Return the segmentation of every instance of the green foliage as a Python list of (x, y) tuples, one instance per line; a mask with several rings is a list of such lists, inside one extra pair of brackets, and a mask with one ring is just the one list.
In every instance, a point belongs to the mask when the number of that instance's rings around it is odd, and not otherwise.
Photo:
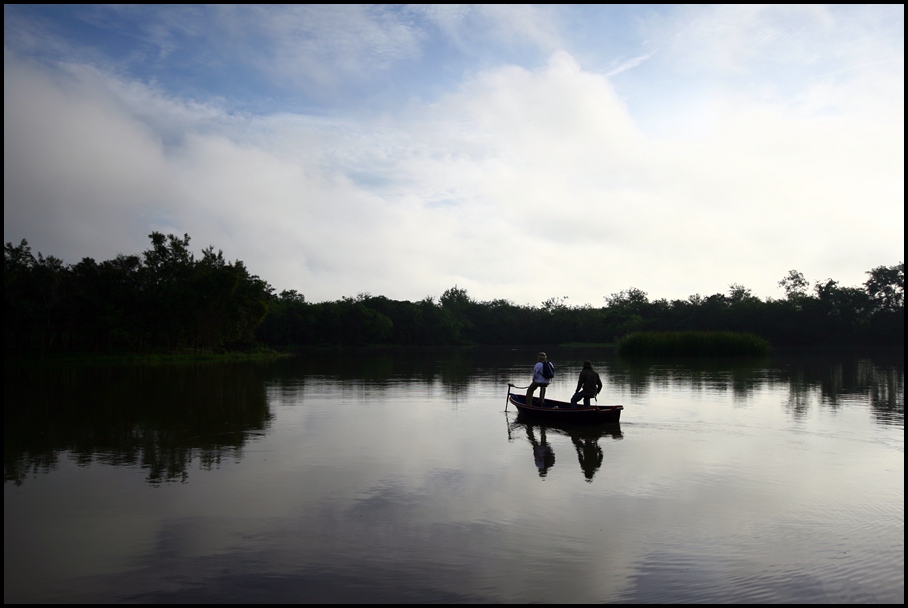
[(809, 283), (804, 277), (805, 276), (801, 273), (793, 269), (783, 279), (778, 282), (778, 285), (783, 288), (789, 301), (796, 301), (806, 296), (807, 290)]
[(626, 356), (761, 356), (770, 353), (770, 344), (765, 340), (752, 334), (726, 331), (716, 332), (692, 331), (678, 331), (676, 332), (642, 332), (634, 333), (622, 339), (617, 346), (618, 355)]
[(71, 267), (53, 256), (33, 255), (27, 241), (6, 244), (4, 260), (4, 346), (6, 354), (65, 353), (119, 353), (247, 351), (257, 346), (288, 350), (313, 346), (361, 346), (540, 345), (574, 343), (615, 343), (635, 334), (674, 332), (683, 336), (671, 339), (680, 348), (725, 348), (707, 341), (691, 339), (685, 332), (732, 332), (750, 334), (776, 346), (900, 345), (904, 343), (904, 264), (875, 267), (862, 287), (843, 287), (832, 279), (815, 283), (811, 293), (804, 275), (793, 269), (779, 283), (787, 298), (762, 300), (741, 284), (730, 284), (727, 294), (694, 295), (682, 300), (650, 300), (645, 292), (633, 287), (605, 297), (604, 307), (568, 306), (566, 295), (548, 298), (538, 307), (518, 305), (506, 300), (477, 301), (456, 284), (437, 299), (429, 296), (415, 303), (362, 293), (332, 302), (311, 303), (297, 290), (286, 290), (276, 295), (265, 281), (250, 273), (241, 261), (230, 262), (211, 246), (197, 259), (189, 248), (190, 238), (152, 232), (148, 251), (97, 263), (88, 257)]
[(212, 351), (234, 348), (248, 349), (252, 346), (256, 330), (267, 315), (267, 302), (271, 289), (266, 282), (248, 272), (241, 261), (230, 263), (211, 247), (204, 249), (202, 258), (197, 261), (189, 249), (189, 236), (177, 237), (154, 232), (150, 236), (152, 247), (140, 257), (119, 255), (115, 259), (97, 263), (89, 257), (70, 267), (54, 257), (33, 256), (25, 239), (17, 246), (6, 243), (4, 263), (4, 311), (6, 315), (4, 347), (6, 354), (52, 353), (126, 353)]
[(880, 309), (888, 311), (897, 311), (904, 308), (904, 262), (890, 267), (880, 266), (866, 273), (870, 276), (864, 284), (867, 293)]

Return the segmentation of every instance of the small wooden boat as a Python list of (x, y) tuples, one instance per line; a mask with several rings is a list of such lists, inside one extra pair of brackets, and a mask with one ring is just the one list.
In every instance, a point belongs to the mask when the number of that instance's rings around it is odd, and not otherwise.
[(509, 384), (508, 395), (508, 403), (514, 405), (520, 414), (542, 420), (573, 424), (618, 423), (624, 405), (592, 405), (588, 407), (583, 407), (582, 402), (578, 403), (578, 407), (572, 407), (570, 402), (559, 401), (547, 398), (541, 407), (539, 397), (534, 397), (531, 405), (526, 404), (526, 394), (516, 394), (511, 392), (511, 388), (515, 388), (513, 384)]

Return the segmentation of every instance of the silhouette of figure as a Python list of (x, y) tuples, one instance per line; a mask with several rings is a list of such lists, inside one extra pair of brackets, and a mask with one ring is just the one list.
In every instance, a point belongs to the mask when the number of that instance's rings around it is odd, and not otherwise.
[(534, 458), (540, 477), (545, 477), (548, 471), (555, 463), (555, 455), (553, 450), (546, 440), (545, 428), (540, 426), (540, 431), (541, 441), (537, 441), (533, 431), (533, 427), (527, 424), (527, 437), (533, 447)]
[(584, 407), (590, 408), (590, 399), (596, 397), (602, 389), (603, 385), (598, 373), (593, 370), (591, 361), (588, 360), (583, 363), (583, 368), (579, 376), (576, 390), (571, 399), (571, 407), (576, 408), (580, 399), (583, 399)]
[(526, 404), (530, 406), (534, 406), (533, 394), (538, 387), (540, 390), (539, 406), (544, 408), (546, 391), (551, 379), (544, 377), (543, 372), (544, 366), (547, 361), (547, 356), (545, 352), (539, 352), (537, 356), (537, 362), (534, 366), (532, 380), (527, 389), (526, 398)]
[(575, 447), (580, 465), (586, 478), (587, 482), (591, 482), (592, 478), (601, 466), (604, 458), (602, 450), (598, 443), (598, 439), (590, 437), (581, 437), (577, 435), (572, 435), (571, 440)]

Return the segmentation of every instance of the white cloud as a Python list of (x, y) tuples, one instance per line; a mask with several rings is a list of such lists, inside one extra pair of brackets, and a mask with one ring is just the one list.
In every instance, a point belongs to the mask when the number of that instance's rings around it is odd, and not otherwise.
[(145, 237), (145, 225), (136, 212), (167, 200), (166, 167), (156, 135), (134, 119), (118, 100), (105, 93), (97, 79), (83, 73), (68, 77), (58, 73), (54, 77), (32, 64), (7, 57), (4, 62), (4, 233), (11, 240), (28, 239), (46, 254), (52, 254), (74, 263), (83, 256), (93, 256), (105, 251), (111, 258), (118, 252), (133, 253), (137, 236)]
[(564, 46), (564, 39), (559, 30), (561, 20), (557, 12), (550, 7), (538, 5), (497, 5), (493, 4), (477, 5), (443, 5), (417, 5), (408, 7), (408, 11), (421, 16), (439, 29), (446, 39), (466, 53), (478, 53), (492, 45), (501, 45), (514, 48), (536, 47), (551, 52)]
[[(812, 280), (833, 279), (857, 285), (872, 266), (896, 263), (903, 250), (903, 80), (893, 59), (800, 84), (795, 95), (755, 94), (752, 87), (709, 86), (666, 90), (660, 111), (665, 128), (640, 123), (638, 105), (621, 94), (610, 78), (588, 72), (566, 51), (556, 51), (538, 68), (506, 64), (473, 71), (459, 86), (428, 101), (402, 101), (394, 111), (331, 117), (287, 113), (258, 116), (227, 113), (218, 103), (185, 100), (158, 88), (75, 63), (53, 70), (5, 52), (5, 240), (29, 239), (37, 250), (75, 262), (85, 255), (101, 259), (145, 249), (150, 230), (189, 234), (198, 250), (210, 243), (280, 289), (296, 289), (315, 302), (363, 292), (410, 300), (439, 294), (456, 283), (477, 299), (505, 298), (532, 305), (565, 294), (571, 304), (601, 304), (603, 296), (635, 285), (655, 297), (677, 298), (726, 291), (730, 282), (742, 283), (760, 296), (782, 297), (775, 283), (792, 267)], [(392, 61), (418, 52), (418, 32), (390, 51), (369, 33), (379, 17), (362, 9), (350, 14), (364, 23), (346, 30), (321, 56), (327, 66), (379, 65), (361, 58), (370, 49)], [(307, 26), (299, 15), (271, 45), (289, 70), (295, 54), (285, 48)], [(743, 38), (760, 36), (762, 17), (745, 14), (725, 27)], [(658, 72), (668, 66), (662, 52), (622, 75)], [(678, 44), (672, 62), (711, 54)], [(449, 29), (463, 31), (459, 16), (436, 16)], [(275, 27), (271, 17), (258, 21), (260, 31)], [(744, 66), (752, 57), (742, 49), (735, 62)], [(673, 103), (689, 95), (697, 104)]]

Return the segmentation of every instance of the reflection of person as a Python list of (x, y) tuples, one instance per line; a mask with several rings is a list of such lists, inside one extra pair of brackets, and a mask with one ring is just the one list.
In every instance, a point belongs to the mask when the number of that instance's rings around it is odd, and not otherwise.
[(544, 408), (546, 389), (551, 379), (546, 378), (543, 374), (544, 363), (548, 360), (545, 352), (539, 352), (537, 356), (538, 360), (534, 367), (532, 381), (527, 389), (526, 400), (526, 404), (532, 406), (533, 405), (533, 394), (538, 387), (540, 390), (540, 401), (539, 406)]
[(586, 360), (583, 365), (583, 368), (579, 376), (577, 387), (574, 394), (571, 399), (571, 407), (575, 408), (582, 397), (584, 401), (584, 407), (590, 407), (590, 399), (598, 395), (602, 388), (602, 383), (599, 374), (593, 370), (591, 361)]
[(533, 447), (534, 457), (535, 461), (540, 477), (545, 477), (549, 468), (553, 466), (555, 462), (555, 457), (553, 449), (547, 442), (544, 427), (540, 427), (541, 441), (537, 441), (533, 433), (532, 426), (527, 426), (527, 436)]
[(598, 444), (598, 440), (587, 437), (572, 436), (571, 438), (576, 450), (579, 462), (587, 481), (591, 481), (596, 471), (601, 467), (604, 456), (601, 448)]

